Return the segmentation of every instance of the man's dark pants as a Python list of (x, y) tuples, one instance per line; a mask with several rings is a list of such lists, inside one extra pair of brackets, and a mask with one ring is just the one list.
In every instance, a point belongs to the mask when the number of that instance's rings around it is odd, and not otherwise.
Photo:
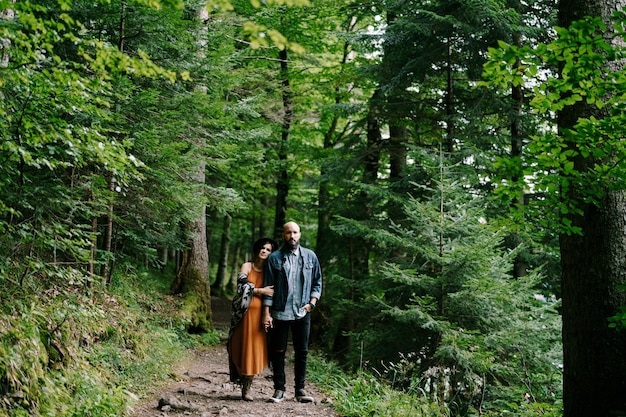
[(303, 318), (291, 321), (273, 320), (273, 328), (270, 333), (269, 338), (269, 358), (272, 364), (273, 374), (274, 389), (285, 391), (286, 376), (285, 375), (285, 353), (287, 348), (289, 328), (291, 328), (292, 337), (295, 356), (294, 370), (295, 378), (295, 390), (304, 389), (305, 385), (309, 339), (311, 319), (310, 320), (310, 313)]

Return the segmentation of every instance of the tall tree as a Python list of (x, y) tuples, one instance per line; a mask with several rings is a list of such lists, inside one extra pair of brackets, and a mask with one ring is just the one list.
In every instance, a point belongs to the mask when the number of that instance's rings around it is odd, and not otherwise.
[(282, 233), (283, 226), (286, 222), (287, 210), (287, 200), (290, 188), (288, 159), (290, 148), (290, 139), (293, 114), (293, 94), (291, 86), (288, 53), (287, 48), (282, 48), (278, 53), (278, 57), (280, 64), (280, 79), (282, 102), (283, 106), (282, 113), (282, 124), (280, 136), (280, 141), (278, 145), (279, 171), (276, 186), (276, 204), (274, 226), (274, 236), (277, 237)]
[(609, 327), (609, 319), (616, 315), (626, 300), (626, 295), (620, 289), (626, 279), (625, 180), (626, 133), (623, 127), (624, 103), (622, 99), (626, 86), (624, 82), (624, 24), (626, 17), (623, 12), (616, 14), (619, 24), (613, 25), (612, 18), (616, 6), (622, 6), (623, 2), (616, 3), (571, 1), (560, 3), (558, 37), (550, 45), (540, 44), (534, 51), (527, 48), (506, 47), (498, 60), (501, 64), (521, 58), (528, 71), (512, 74), (506, 64), (501, 66), (506, 72), (502, 78), (514, 83), (523, 83), (522, 75), (534, 76), (540, 68), (559, 71), (559, 77), (547, 77), (538, 83), (532, 104), (539, 113), (558, 112), (558, 132), (549, 131), (535, 138), (529, 145), (528, 153), (532, 158), (524, 172), (526, 178), (543, 196), (535, 202), (546, 206), (545, 219), (560, 225), (561, 278), (563, 326), (564, 386), (564, 407), (566, 416), (625, 415), (626, 363), (621, 359), (626, 340), (626, 334)]
[[(608, 318), (616, 314), (620, 306), (626, 304), (626, 298), (619, 288), (626, 280), (626, 193), (622, 190), (611, 190), (611, 184), (603, 184), (602, 193), (594, 203), (583, 203), (586, 190), (573, 182), (563, 198), (579, 202), (581, 210), (563, 215), (580, 233), (563, 233), (560, 238), (562, 274), (564, 376), (564, 416), (569, 417), (626, 415), (626, 363), (623, 357), (623, 350), (626, 345), (626, 332), (618, 332), (608, 327)], [(581, 119), (601, 119), (609, 117), (612, 109), (582, 100), (564, 107), (558, 114), (559, 133), (565, 137), (566, 153), (575, 170), (585, 175), (598, 165), (611, 164), (616, 155), (587, 154), (579, 152), (578, 136), (570, 132), (581, 129)], [(602, 34), (610, 45), (623, 46), (624, 38), (614, 38), (612, 14), (626, 5), (626, 1), (584, 0), (570, 0), (559, 3), (558, 19), (560, 27), (567, 27), (586, 16), (600, 17), (607, 27)], [(602, 78), (613, 72), (624, 72), (624, 59), (619, 61), (611, 60), (600, 70)], [(575, 74), (566, 63), (561, 65), (561, 78), (578, 83), (578, 77), (587, 78), (585, 73)], [(616, 140), (625, 140), (623, 135)]]
[[(186, 298), (182, 313), (188, 324), (188, 329), (193, 332), (203, 332), (212, 328), (211, 295), (208, 270), (209, 257), (206, 238), (206, 201), (202, 202), (196, 209), (196, 217), (187, 225), (190, 236), (189, 247), (184, 251), (183, 262), (179, 270), (176, 282), (179, 286), (173, 289), (175, 293), (181, 293)], [(204, 190), (205, 172), (206, 161), (200, 159), (197, 166), (196, 187), (200, 190)]]

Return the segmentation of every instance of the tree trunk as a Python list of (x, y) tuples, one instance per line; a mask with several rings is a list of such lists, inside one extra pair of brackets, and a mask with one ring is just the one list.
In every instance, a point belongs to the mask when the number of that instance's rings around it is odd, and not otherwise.
[(585, 209), (584, 216), (576, 218), (574, 224), (582, 228), (584, 235), (560, 236), (562, 274), (564, 385), (564, 417), (626, 415), (626, 362), (623, 357), (626, 344), (626, 332), (619, 332), (608, 327), (608, 318), (616, 314), (620, 306), (625, 304), (623, 292), (617, 287), (625, 282), (626, 226), (624, 219), (626, 208), (624, 193), (611, 193), (603, 200), (600, 209), (590, 204)]
[(159, 255), (159, 269), (163, 270), (167, 267), (169, 252), (169, 248), (165, 247), (162, 247), (158, 249)]
[[(330, 240), (330, 216), (331, 212), (329, 207), (330, 199), (329, 182), (326, 178), (327, 171), (326, 164), (322, 163), (320, 173), (320, 177), (318, 195), (318, 224), (316, 244), (316, 252), (321, 265), (326, 265), (331, 255), (332, 250), (329, 244)], [(333, 137), (337, 124), (338, 116), (334, 116), (331, 126), (326, 133), (324, 139), (324, 149), (331, 149), (333, 145)]]
[(454, 122), (455, 113), (454, 104), (454, 87), (453, 72), (452, 51), (452, 45), (453, 39), (448, 38), (447, 58), (446, 74), (447, 73), (445, 101), (446, 117), (446, 136), (444, 140), (444, 151), (449, 154), (452, 154), (454, 147), (455, 123)]
[(283, 121), (281, 133), (281, 141), (278, 152), (280, 164), (280, 170), (277, 182), (276, 208), (274, 226), (274, 237), (281, 236), (284, 224), (286, 223), (287, 200), (289, 189), (289, 178), (287, 160), (290, 134), (293, 112), (293, 95), (290, 85), (287, 49), (285, 48), (279, 52), (280, 67), (281, 67), (280, 73), (282, 86), (283, 114)]
[[(270, 199), (267, 193), (263, 193), (261, 200), (261, 209), (258, 215), (258, 224), (257, 228), (252, 228), (252, 232), (253, 231), (258, 229), (258, 236), (263, 237), (268, 236), (266, 229), (266, 227), (269, 223), (267, 222), (266, 213), (267, 209), (266, 208), (270, 207)], [(272, 237), (271, 235), (268, 237)]]
[[(188, 248), (183, 254), (183, 260), (175, 281), (172, 286), (172, 292), (183, 294), (184, 301), (181, 314), (187, 323), (188, 331), (192, 333), (202, 333), (212, 328), (211, 294), (208, 273), (208, 261), (209, 261), (206, 235), (206, 207), (203, 203), (197, 210), (196, 220), (187, 226), (192, 237)], [(203, 186), (205, 179), (205, 162), (201, 161), (198, 165), (195, 179), (198, 186)]]
[(236, 244), (235, 250), (231, 259), (231, 265), (232, 265), (229, 282), (230, 292), (232, 294), (236, 293), (237, 285), (237, 281), (238, 275), (240, 271), (240, 266), (243, 262), (240, 260), (241, 256), (241, 246)]
[[(98, 231), (98, 216), (93, 215), (91, 221), (91, 232), (90, 255), (90, 260), (89, 264), (88, 269), (90, 276), (94, 276), (96, 272), (97, 253)], [(93, 201), (93, 194), (92, 196), (92, 203)]]
[[(370, 106), (367, 118), (367, 152), (365, 156), (362, 178), (363, 184), (374, 184), (378, 176), (383, 139), (382, 139), (380, 118), (382, 113), (380, 98), (382, 93), (378, 89), (370, 100)], [(369, 265), (370, 243), (364, 240), (360, 240), (356, 244), (351, 238), (347, 243), (349, 268), (348, 275), (351, 282), (356, 283), (359, 279), (369, 276)], [(353, 313), (349, 310), (343, 312), (333, 344), (332, 350), (335, 355), (339, 357), (348, 355), (353, 349), (353, 341), (350, 334), (355, 328)], [(353, 218), (357, 220), (366, 221), (371, 217), (371, 211), (368, 202), (370, 198), (367, 192), (363, 191), (357, 200)], [(356, 291), (357, 285), (351, 284), (345, 297), (348, 301), (358, 302)]]
[[(407, 151), (406, 146), (408, 135), (407, 127), (408, 115), (406, 91), (407, 85), (393, 85), (386, 95), (387, 100), (385, 115), (388, 121), (389, 129), (389, 139), (387, 147), (390, 160), (390, 192), (403, 194), (402, 186), (402, 180), (406, 174), (406, 163)], [(399, 77), (399, 69), (394, 59), (401, 55), (400, 49), (405, 45), (399, 45), (394, 41), (386, 40), (384, 44), (384, 56), (381, 64), (384, 72), (388, 78), (384, 82), (388, 82)], [(388, 206), (388, 215), (390, 220), (396, 223), (400, 223), (403, 216), (403, 206), (395, 199), (390, 199)], [(397, 15), (395, 11), (387, 11), (387, 23), (391, 27), (396, 23)]]
[[(406, 175), (407, 153), (406, 145), (408, 134), (406, 126), (404, 126), (402, 120), (397, 120), (395, 125), (392, 120), (389, 127), (390, 133), (389, 145), (388, 146), (390, 162), (390, 186), (392, 192), (400, 195), (403, 194), (403, 189), (406, 185), (402, 181)], [(390, 220), (397, 224), (402, 223), (404, 216), (403, 205), (395, 199), (391, 199), (389, 205), (389, 216)]]
[[(598, 207), (588, 204), (583, 207), (584, 214), (580, 216), (568, 216), (573, 225), (581, 227), (582, 235), (560, 235), (562, 274), (564, 384), (564, 417), (577, 417), (626, 415), (626, 362), (623, 357), (626, 344), (626, 332), (619, 332), (608, 327), (608, 318), (616, 314), (620, 306), (626, 302), (623, 292), (617, 287), (625, 282), (626, 270), (626, 203), (624, 192), (608, 192)], [(626, 2), (621, 0), (610, 3), (602, 0), (561, 1), (559, 8), (559, 25), (565, 27), (587, 15), (602, 16), (608, 28), (612, 27), (609, 18), (612, 12), (623, 6)], [(579, 117), (602, 116), (596, 109), (583, 103), (564, 108), (559, 114), (559, 129), (574, 127)], [(577, 158), (573, 161), (577, 170), (584, 171), (595, 162), (590, 158)], [(573, 189), (568, 197), (581, 200), (582, 191)], [(614, 63), (619, 70), (624, 63)]]
[(111, 172), (109, 180), (109, 199), (105, 233), (103, 239), (103, 249), (105, 256), (101, 267), (100, 274), (103, 278), (105, 283), (110, 283), (110, 257), (112, 245), (113, 227), (114, 200), (115, 196), (115, 176)]
[[(111, 275), (112, 273), (111, 268), (112, 257), (111, 253), (113, 230), (113, 219), (115, 195), (115, 174), (111, 171), (109, 179), (109, 202), (105, 233), (103, 243), (103, 250), (105, 254), (105, 257), (101, 266), (100, 274), (106, 283), (110, 283)], [(124, 50), (125, 24), (125, 4), (123, 1), (121, 5), (120, 16), (119, 37), (118, 48), (122, 53)]]
[(220, 247), (220, 255), (218, 263), (218, 268), (214, 288), (217, 291), (216, 296), (224, 296), (228, 280), (227, 275), (229, 254), (231, 226), (232, 222), (232, 218), (230, 215), (226, 214), (223, 219), (223, 226)]
[[(513, 184), (518, 183), (521, 179), (522, 168), (521, 164), (523, 148), (523, 135), (521, 123), (521, 114), (523, 102), (523, 93), (521, 85), (512, 86), (511, 95), (513, 103), (511, 124), (510, 128), (511, 132), (511, 159), (518, 161), (517, 171), (513, 173), (511, 180)], [(527, 275), (527, 265), (523, 256), (519, 253), (515, 258), (513, 264), (513, 278), (519, 278)], [(514, 249), (523, 242), (519, 234), (514, 233), (506, 237), (507, 247)], [(517, 199), (513, 199), (512, 205), (515, 206), (524, 204), (524, 200), (523, 189), (521, 189)], [(518, 32), (513, 35), (513, 44), (522, 47), (521, 36)], [(518, 61), (515, 66), (517, 68), (522, 64)]]

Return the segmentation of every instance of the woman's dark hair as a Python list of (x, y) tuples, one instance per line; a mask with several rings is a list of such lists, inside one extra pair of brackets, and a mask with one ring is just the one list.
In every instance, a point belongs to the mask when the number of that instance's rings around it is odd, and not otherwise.
[(265, 244), (270, 243), (272, 247), (272, 251), (275, 251), (278, 247), (278, 246), (277, 242), (269, 238), (261, 238), (254, 242), (253, 247), (253, 256), (256, 258), (261, 250)]

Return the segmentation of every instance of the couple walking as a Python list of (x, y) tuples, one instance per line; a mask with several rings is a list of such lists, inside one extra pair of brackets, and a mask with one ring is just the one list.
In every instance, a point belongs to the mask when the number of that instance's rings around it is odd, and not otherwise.
[(311, 319), (310, 314), (320, 298), (322, 289), (322, 276), (319, 261), (313, 251), (300, 246), (300, 226), (293, 222), (287, 222), (282, 229), (283, 244), (279, 250), (276, 241), (263, 237), (253, 244), (254, 261), (243, 263), (238, 279), (237, 292), (233, 299), (231, 324), (227, 346), (231, 381), (242, 384), (242, 400), (251, 401), (250, 387), (254, 376), (260, 374), (270, 361), (273, 372), (274, 395), (268, 401), (277, 402), (283, 401), (286, 388), (285, 357), (288, 341), (288, 333), (291, 329), (295, 357), (294, 370), (295, 399), (300, 402), (312, 402), (313, 398), (305, 392), (306, 370)]

